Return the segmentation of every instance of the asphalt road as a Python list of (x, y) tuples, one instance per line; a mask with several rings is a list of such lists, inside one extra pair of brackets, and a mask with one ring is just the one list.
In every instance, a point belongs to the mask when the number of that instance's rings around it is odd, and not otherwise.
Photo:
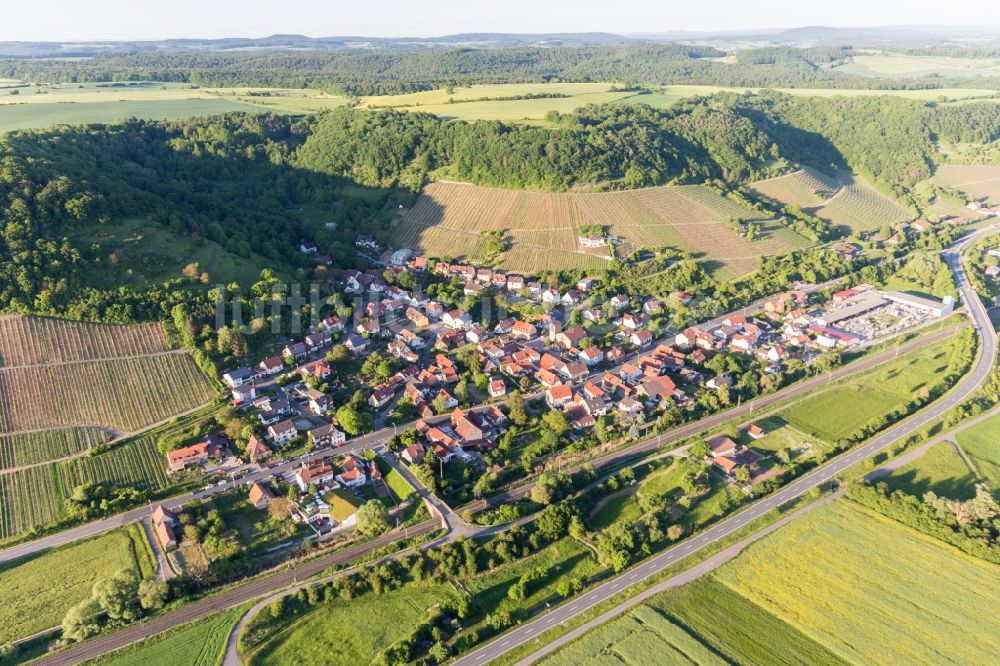
[[(592, 458), (575, 465), (563, 468), (563, 472), (572, 473), (586, 465), (598, 469), (624, 462), (639, 455), (657, 450), (672, 442), (678, 441), (721, 425), (733, 419), (747, 417), (778, 402), (804, 394), (844, 377), (862, 372), (875, 367), (897, 356), (944, 340), (954, 335), (954, 330), (946, 329), (919, 337), (882, 352), (872, 354), (852, 363), (836, 368), (832, 372), (797, 382), (781, 390), (673, 429), (638, 443), (600, 457)], [(524, 497), (530, 491), (533, 484), (527, 484), (482, 500), (476, 501), (455, 510), (460, 514), (469, 509), (476, 512)]]
[(996, 363), (997, 337), (985, 308), (969, 283), (960, 262), (961, 251), (970, 243), (985, 235), (997, 232), (994, 226), (971, 235), (942, 254), (954, 272), (962, 300), (967, 306), (982, 343), (981, 352), (972, 371), (942, 399), (865, 444), (846, 453), (732, 516), (655, 557), (550, 611), (500, 636), (491, 642), (453, 662), (457, 666), (476, 666), (487, 663), (513, 649), (533, 641), (537, 636), (555, 625), (567, 622), (601, 604), (626, 589), (642, 582), (693, 553), (735, 532), (748, 523), (777, 507), (834, 478), (848, 468), (898, 440), (918, 431), (960, 403), (977, 389), (993, 371)]
[[(0, 555), (0, 564), (100, 534), (115, 528), (149, 517), (156, 505), (161, 504), (169, 509), (177, 508), (194, 499), (200, 500), (233, 486), (217, 485), (207, 490), (203, 489), (168, 498), (103, 519), (91, 522), (1, 550)], [(305, 459), (331, 458), (384, 444), (392, 435), (415, 425), (415, 421), (393, 427), (386, 427), (348, 441), (345, 445), (335, 448), (320, 449), (312, 453), (280, 464), (272, 468), (266, 468), (246, 475), (238, 482), (245, 484), (258, 480), (265, 480), (274, 474), (291, 475)], [(770, 297), (764, 297), (741, 309), (720, 315), (714, 319), (701, 325), (702, 329), (718, 327), (727, 316), (738, 314), (745, 314), (759, 310)], [(614, 368), (589, 374), (574, 386), (578, 387), (587, 381), (618, 368), (650, 350), (644, 349), (629, 353), (619, 365)], [(835, 280), (823, 284), (802, 286), (802, 290), (810, 294), (839, 281)], [(449, 420), (450, 414), (425, 420), (431, 424)], [(541, 398), (545, 394), (540, 391), (524, 396), (527, 401)], [(259, 388), (271, 386), (274, 382), (273, 377), (258, 385)], [(523, 496), (527, 491), (514, 491), (514, 498)], [(653, 449), (666, 441), (661, 435)], [(490, 406), (474, 407), (472, 411), (479, 411)], [(734, 417), (734, 412), (727, 412), (726, 419)], [(647, 448), (638, 448), (635, 452), (641, 452)]]
[[(969, 286), (960, 274), (963, 299), (969, 304), (976, 327), (986, 332), (982, 354), (974, 370), (949, 396), (920, 415), (862, 447), (801, 478), (773, 495), (564, 606), (518, 628), (455, 662), (462, 664), (481, 664), (527, 641), (556, 622), (564, 621), (742, 526), (767, 511), (834, 477), (847, 467), (895, 440), (912, 432), (956, 404), (977, 387), (989, 373), (995, 356), (996, 340), (986, 312), (977, 298), (968, 299)], [(402, 538), (425, 534), (441, 527), (439, 519), (430, 519), (407, 529), (405, 533), (392, 532), (372, 541), (302, 563), (279, 573), (260, 578), (149, 620), (72, 647), (37, 662), (43, 664), (74, 664), (145, 639), (166, 630), (273, 592), (315, 575), (332, 566), (349, 562)], [(830, 374), (806, 380), (769, 396), (674, 430), (588, 463), (605, 466), (660, 447), (667, 442), (696, 433), (845, 375), (867, 369), (900, 352), (935, 342), (950, 335), (952, 331), (941, 331), (837, 369)], [(150, 507), (145, 507), (26, 544), (30, 547), (48, 541), (47, 545), (28, 549), (25, 554), (102, 532), (149, 515)], [(311, 455), (336, 455), (381, 444), (388, 436), (387, 429), (355, 439), (338, 449), (321, 451)], [(301, 463), (297, 459), (245, 478), (241, 481), (292, 469)], [(493, 499), (491, 505), (519, 497), (530, 491), (530, 484)], [(204, 496), (201, 491), (173, 498), (164, 504), (178, 506), (191, 499)], [(8, 555), (16, 547), (0, 552), (0, 562), (18, 557)], [(483, 534), (499, 531), (502, 527), (481, 529)], [(984, 234), (985, 230), (964, 241), (962, 246)]]

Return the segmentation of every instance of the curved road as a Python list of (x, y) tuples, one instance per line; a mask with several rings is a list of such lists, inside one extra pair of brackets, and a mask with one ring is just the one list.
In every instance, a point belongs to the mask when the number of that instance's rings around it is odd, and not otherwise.
[(834, 478), (849, 467), (881, 450), (890, 444), (919, 430), (963, 401), (981, 385), (994, 369), (996, 361), (997, 337), (985, 308), (968, 281), (961, 263), (961, 253), (969, 243), (997, 231), (997, 227), (991, 227), (971, 235), (942, 254), (954, 272), (962, 301), (966, 304), (982, 343), (980, 354), (972, 371), (942, 399), (930, 405), (922, 411), (866, 443), (840, 456), (825, 466), (816, 469), (740, 512), (584, 594), (498, 637), (493, 641), (453, 662), (457, 666), (479, 666), (531, 641), (554, 625), (564, 623), (606, 601), (626, 589), (644, 581), (694, 552), (741, 529), (744, 525), (771, 510)]
[(390, 532), (373, 540), (313, 559), (276, 574), (260, 578), (203, 599), (168, 613), (131, 625), (115, 633), (104, 635), (43, 658), (33, 663), (57, 666), (70, 666), (145, 639), (166, 630), (255, 599), (282, 588), (294, 585), (299, 581), (319, 574), (331, 567), (348, 563), (366, 555), (375, 549), (389, 545), (404, 538), (418, 536), (440, 529), (441, 524), (439, 519), (429, 519), (402, 531)]
[[(800, 479), (753, 506), (577, 599), (521, 627), (457, 661), (462, 664), (481, 664), (523, 643), (555, 622), (568, 619), (705, 545), (722, 537), (768, 510), (839, 474), (845, 468), (893, 441), (912, 432), (956, 404), (979, 385), (991, 369), (996, 343), (985, 309), (974, 294), (969, 298), (970, 288), (952, 258), (948, 261), (958, 274), (962, 296), (968, 305), (977, 329), (985, 331), (983, 349), (975, 370), (944, 400), (882, 436)], [(120, 648), (207, 615), (264, 596), (313, 576), (335, 565), (344, 564), (403, 538), (426, 534), (442, 526), (436, 517), (409, 528), (404, 532), (391, 532), (373, 541), (329, 554), (214, 595), (169, 613), (72, 647), (36, 662), (42, 664), (74, 664)], [(951, 336), (951, 330), (937, 332), (839, 368), (828, 375), (808, 379), (756, 401), (681, 427), (587, 463), (603, 467), (661, 447), (666, 443), (703, 431), (736, 417), (805, 391), (842, 376), (872, 367), (903, 351), (923, 346)], [(150, 508), (143, 508), (55, 535), (49, 539), (73, 535), (69, 540), (95, 534), (146, 516)], [(350, 442), (348, 446), (319, 453), (332, 455), (377, 444), (387, 431), (379, 431)], [(529, 484), (490, 499), (469, 506), (481, 508), (524, 496), (532, 488)], [(170, 499), (171, 506), (203, 495), (199, 492)], [(968, 237), (951, 252), (957, 252), (968, 243), (982, 236), (993, 228)], [(300, 463), (290, 461), (262, 474), (288, 469)], [(500, 532), (504, 526), (473, 530), (478, 534)], [(0, 562), (12, 558), (6, 556), (17, 547), (0, 552)], [(447, 517), (456, 519), (455, 512), (449, 511)], [(450, 533), (443, 540), (458, 536)]]
[[(151, 503), (122, 513), (65, 530), (0, 550), (0, 564), (82, 539), (94, 536), (135, 521), (147, 519), (154, 509)], [(301, 463), (303, 458), (335, 457), (384, 444), (395, 433), (416, 425), (416, 421), (394, 427), (386, 427), (356, 438), (337, 448), (319, 449), (311, 454), (248, 474), (240, 481), (264, 480), (276, 473), (284, 474), (294, 471)], [(219, 491), (223, 486), (217, 486), (163, 499), (157, 502), (169, 509), (175, 509), (194, 499), (201, 500)], [(747, 306), (719, 316), (699, 326), (706, 329), (719, 326), (725, 318), (731, 315), (744, 314), (759, 310), (766, 301), (774, 296), (768, 296), (757, 300)], [(631, 352), (614, 368), (589, 374), (573, 386), (581, 386), (584, 382), (613, 371), (642, 354), (648, 353), (648, 349)], [(837, 279), (820, 284), (803, 286), (802, 290), (809, 294), (841, 281)], [(450, 414), (423, 420), (433, 424), (445, 421), (450, 418)], [(525, 400), (534, 400), (542, 397), (544, 393), (539, 391), (525, 396)], [(473, 407), (471, 411), (480, 411), (490, 406)], [(729, 411), (727, 419), (735, 415)]]

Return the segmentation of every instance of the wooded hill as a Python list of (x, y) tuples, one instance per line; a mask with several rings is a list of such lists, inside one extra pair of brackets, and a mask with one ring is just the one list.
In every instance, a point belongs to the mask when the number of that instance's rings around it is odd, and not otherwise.
[[(808, 87), (858, 89), (938, 88), (957, 85), (930, 76), (902, 80), (863, 77), (823, 67), (846, 59), (854, 53), (850, 47), (773, 47), (741, 51), (732, 63), (717, 60), (727, 53), (711, 47), (669, 43), (550, 48), (528, 47), (426, 51), (336, 49), (329, 51), (253, 50), (223, 53), (123, 52), (102, 53), (86, 59), (12, 59), (0, 61), (0, 78), (14, 78), (34, 82), (65, 83), (127, 81), (165, 81), (224, 87), (233, 86), (315, 88), (351, 95), (392, 94), (471, 84), (568, 81), (577, 82), (609, 81), (624, 84), (693, 84), (747, 87)], [(974, 87), (1000, 89), (1000, 77), (977, 78)]]
[(238, 114), (176, 122), (129, 121), (123, 124), (15, 132), (0, 138), (0, 310), (29, 311), (119, 322), (163, 318), (173, 305), (206, 288), (186, 281), (125, 287), (114, 281), (126, 269), (93, 242), (105, 226), (123, 218), (139, 218), (170, 238), (202, 238), (230, 255), (291, 272), (312, 266), (297, 250), (299, 242), (311, 233), (303, 218), (289, 211), (314, 204), (339, 228), (321, 247), (339, 268), (357, 263), (352, 238), (417, 193), (429, 173), (486, 185), (561, 191), (580, 185), (618, 189), (670, 183), (709, 183), (723, 191), (806, 164), (824, 170), (850, 167), (906, 203), (914, 203), (911, 186), (929, 175), (936, 158), (936, 141), (993, 141), (1000, 138), (1000, 108), (990, 103), (945, 107), (892, 98), (797, 98), (771, 93), (760, 95), (721, 95), (684, 102), (662, 111), (643, 106), (593, 106), (554, 119), (554, 127), (542, 128), (491, 122), (449, 122), (430, 115), (345, 108), (301, 120), (266, 114)]

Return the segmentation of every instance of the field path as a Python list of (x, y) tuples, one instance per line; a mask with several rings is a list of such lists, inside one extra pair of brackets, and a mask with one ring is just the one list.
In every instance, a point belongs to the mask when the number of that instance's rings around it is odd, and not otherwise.
[(130, 360), (155, 357), (187, 354), (187, 350), (183, 349), (174, 349), (165, 351), (157, 352), (115, 356), (108, 356), (92, 358), (80, 359), (69, 361), (45, 362), (11, 366), (0, 366), (0, 371), (31, 369), (41, 367), (54, 367), (97, 363), (105, 361)]
[[(108, 447), (143, 432), (157, 428), (175, 419), (184, 417), (205, 408), (211, 404), (210, 402), (202, 404), (180, 413), (168, 417), (148, 426), (137, 432), (124, 432), (104, 427), (88, 425), (77, 425), (61, 426), (57, 428), (50, 428), (0, 433), (6, 435), (17, 435), (50, 430), (83, 429), (99, 430), (112, 434), (113, 438), (101, 445)], [(0, 469), (0, 475), (71, 460), (88, 455), (90, 448), (72, 454), (35, 463)]]
[(599, 626), (634, 608), (657, 594), (679, 587), (695, 580), (711, 572), (736, 557), (743, 549), (799, 517), (842, 496), (846, 491), (841, 489), (828, 496), (796, 510), (773, 523), (686, 570), (667, 579), (633, 596), (595, 618), (554, 640), (533, 653), (517, 662), (514, 666), (530, 666), (561, 647), (595, 629)]
[(893, 459), (881, 467), (869, 473), (865, 478), (870, 482), (882, 478), (920, 458), (933, 446), (944, 441), (953, 446), (966, 465), (978, 477), (978, 472), (961, 447), (955, 440), (956, 435), (987, 420), (1000, 413), (1000, 404), (991, 409), (957, 427), (930, 440), (903, 455)]

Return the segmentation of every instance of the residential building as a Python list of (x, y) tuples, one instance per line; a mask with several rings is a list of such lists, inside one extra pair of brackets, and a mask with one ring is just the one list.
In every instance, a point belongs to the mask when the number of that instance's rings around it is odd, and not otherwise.
[(254, 482), (251, 487), (249, 493), (249, 501), (258, 510), (266, 509), (270, 502), (276, 497), (273, 491), (268, 485), (258, 482)]
[(343, 445), (346, 441), (346, 434), (331, 424), (327, 424), (310, 430), (308, 434), (310, 440), (316, 448), (334, 447)]
[(210, 435), (196, 444), (171, 451), (166, 454), (169, 472), (178, 472), (190, 466), (201, 465), (218, 456), (221, 450), (223, 440), (217, 436)]
[(273, 452), (260, 437), (255, 434), (250, 437), (245, 449), (245, 453), (248, 461), (252, 464), (258, 464), (270, 458)]
[(273, 356), (261, 361), (258, 366), (262, 374), (269, 376), (272, 376), (280, 373), (284, 368), (284, 363), (281, 356)]
[(298, 431), (295, 425), (291, 419), (287, 419), (267, 427), (267, 437), (272, 443), (279, 446), (287, 443), (294, 439), (297, 435)]
[(334, 473), (332, 468), (328, 463), (320, 461), (305, 463), (297, 470), (294, 478), (299, 487), (303, 492), (307, 490), (309, 486), (313, 484), (317, 485), (331, 483), (334, 478)]

